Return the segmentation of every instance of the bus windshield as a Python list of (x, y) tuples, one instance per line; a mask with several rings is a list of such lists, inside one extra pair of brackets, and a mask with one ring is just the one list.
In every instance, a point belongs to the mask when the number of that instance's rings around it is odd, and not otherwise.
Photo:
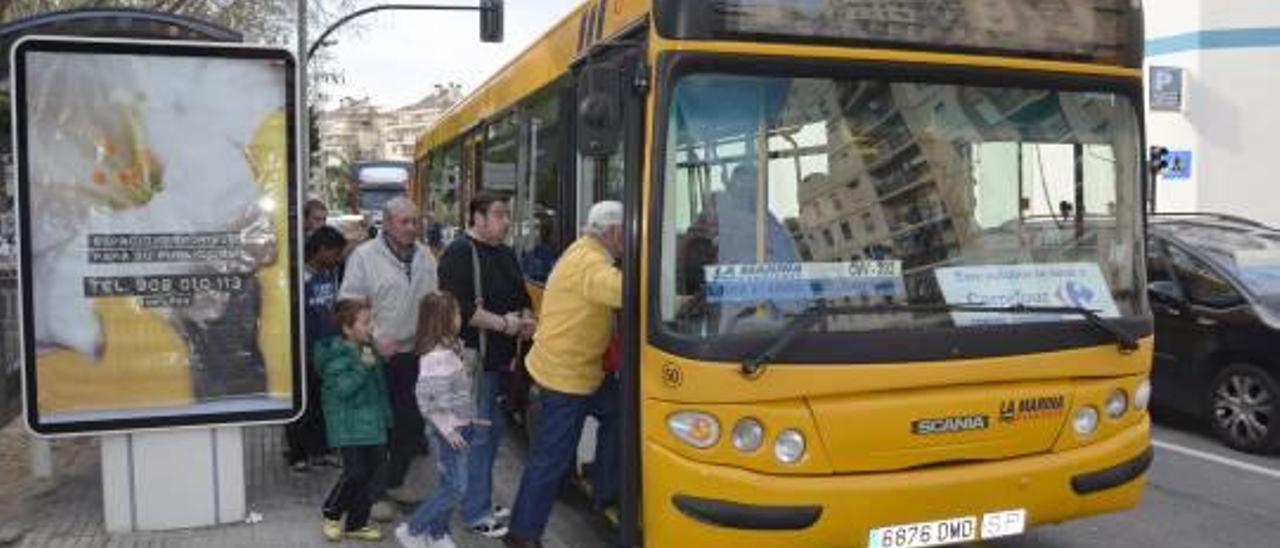
[(1135, 106), (1126, 96), (1114, 93), (886, 81), (797, 78), (696, 73), (677, 81), (667, 113), (658, 312), (666, 332), (684, 338), (711, 338), (721, 334), (776, 330), (804, 311), (829, 310), (819, 331), (834, 332), (968, 328), (979, 325), (1081, 321), (1079, 315), (959, 311), (957, 306), (1086, 308), (1107, 319), (1143, 315), (1137, 242), (1140, 231), (1140, 135)]
[(360, 191), (360, 210), (365, 211), (379, 213), (383, 210), (385, 204), (394, 198), (405, 195), (405, 189), (403, 185), (367, 185), (362, 187)]

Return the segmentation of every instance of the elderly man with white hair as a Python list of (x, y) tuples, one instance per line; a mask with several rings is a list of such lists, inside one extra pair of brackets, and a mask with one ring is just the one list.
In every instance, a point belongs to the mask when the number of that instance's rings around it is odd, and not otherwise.
[[(379, 491), (386, 490), (399, 502), (412, 502), (415, 497), (401, 489), (409, 465), (425, 444), (425, 426), (416, 406), (414, 391), (418, 373), (417, 358), (413, 353), (419, 301), (426, 295), (438, 291), (437, 264), (432, 254), (417, 242), (419, 214), (415, 205), (404, 196), (391, 199), (384, 206), (383, 229), (380, 235), (358, 246), (349, 256), (339, 299), (363, 299), (371, 306), (376, 348), (387, 360), (386, 374), (392, 409), (393, 425), (388, 448), (389, 454), (384, 485), (377, 485)], [(385, 505), (380, 504), (374, 513), (377, 518), (390, 519)]]
[(508, 546), (539, 546), (559, 490), (572, 465), (586, 416), (601, 407), (617, 406), (614, 402), (601, 401), (614, 392), (604, 389), (606, 375), (601, 362), (612, 335), (614, 314), (622, 305), (622, 273), (615, 265), (623, 250), (623, 205), (615, 200), (596, 203), (590, 210), (584, 235), (567, 249), (554, 267), (547, 282), (534, 343), (526, 360), (527, 369), (540, 388), (541, 419), (530, 450), (505, 541)]

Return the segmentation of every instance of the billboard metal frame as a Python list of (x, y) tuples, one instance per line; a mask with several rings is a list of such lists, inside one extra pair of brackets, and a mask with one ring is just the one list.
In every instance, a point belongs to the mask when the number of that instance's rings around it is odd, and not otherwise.
[[(275, 423), (289, 421), (301, 415), (305, 405), (305, 370), (301, 342), (303, 338), (301, 264), (302, 239), (299, 215), (302, 200), (299, 104), (299, 64), (291, 51), (282, 48), (211, 42), (68, 37), (64, 36), (27, 36), (18, 41), (10, 52), (11, 79), (16, 179), (17, 240), (19, 244), (18, 283), (22, 317), (19, 339), (21, 348), (23, 409), (27, 428), (36, 435), (45, 437), (113, 433), (147, 430)], [(30, 283), (32, 266), (30, 247), (23, 239), (29, 231), (31, 218), (25, 182), (29, 180), (27, 150), (27, 104), (23, 92), (26, 88), (26, 53), (40, 52), (246, 59), (283, 62), (285, 67), (288, 186), (288, 237), (287, 256), (290, 281), (292, 402), (291, 409), (190, 414), (43, 424), (39, 419), (37, 362), (35, 336), (31, 328), (33, 296)]]

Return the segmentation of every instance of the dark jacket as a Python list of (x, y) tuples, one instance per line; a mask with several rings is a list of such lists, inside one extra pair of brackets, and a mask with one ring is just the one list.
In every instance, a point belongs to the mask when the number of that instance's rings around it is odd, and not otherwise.
[(308, 351), (314, 350), (315, 343), (327, 338), (340, 335), (340, 331), (334, 323), (331, 316), (338, 297), (342, 279), (340, 268), (318, 270), (307, 267), (304, 276), (305, 322)]
[[(465, 235), (458, 238), (447, 247), (439, 261), (439, 288), (455, 296), (459, 302), (463, 322), (462, 339), (467, 348), (479, 349), (478, 329), (468, 325), (475, 312), (474, 268), (470, 246), (475, 245), (480, 265), (484, 309), (498, 315), (521, 311), (532, 307), (519, 262), (513, 250), (505, 245), (494, 246), (476, 241)], [(490, 371), (505, 369), (516, 355), (516, 338), (492, 331), (487, 336), (487, 354), (484, 361), (485, 369)]]
[(316, 352), (317, 366), (322, 382), (322, 403), (330, 447), (385, 445), (392, 418), (384, 373), (384, 363), (369, 346), (356, 344), (340, 337), (332, 337), (318, 342)]

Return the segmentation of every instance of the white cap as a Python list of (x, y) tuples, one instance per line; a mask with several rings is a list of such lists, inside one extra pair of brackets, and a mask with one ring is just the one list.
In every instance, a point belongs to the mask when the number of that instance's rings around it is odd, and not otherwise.
[(591, 229), (600, 230), (615, 226), (619, 226), (623, 224), (624, 211), (623, 204), (617, 201), (603, 201), (593, 205), (588, 212), (587, 221), (587, 228)]

